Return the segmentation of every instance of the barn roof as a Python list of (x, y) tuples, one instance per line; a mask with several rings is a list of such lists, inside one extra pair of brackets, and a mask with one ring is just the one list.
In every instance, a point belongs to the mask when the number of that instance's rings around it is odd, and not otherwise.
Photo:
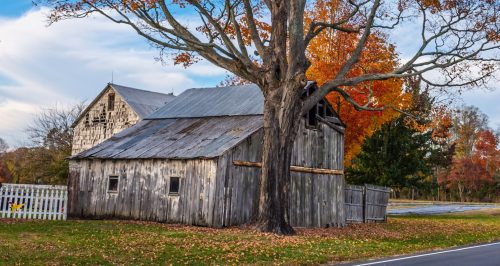
[[(119, 133), (102, 143), (86, 151), (71, 157), (71, 159), (95, 158), (108, 159), (178, 159), (201, 158), (216, 158), (239, 143), (258, 130), (263, 127), (263, 108), (264, 100), (261, 90), (255, 85), (242, 85), (238, 86), (207, 88), (199, 88), (187, 90), (137, 124)], [(335, 128), (337, 124), (343, 127), (343, 123), (337, 118), (332, 117), (326, 122)]]
[(210, 117), (227, 116), (250, 115), (263, 115), (264, 96), (258, 86), (253, 84), (247, 85), (232, 86), (226, 87), (198, 88), (188, 89), (174, 99), (168, 104), (164, 106), (157, 111), (146, 117), (146, 119), (186, 118), (189, 117)]
[(176, 97), (172, 94), (167, 94), (149, 91), (128, 87), (115, 84), (109, 84), (129, 105), (141, 118), (144, 118), (174, 99)]
[(227, 150), (234, 146), (261, 128), (263, 124), (261, 114), (252, 116), (216, 117), (194, 118), (182, 118), (147, 120), (143, 120), (137, 124), (119, 133), (102, 143), (77, 155), (71, 157), (71, 159), (91, 158), (122, 159), (158, 159), (162, 158), (177, 159), (200, 158), (212, 158), (220, 156)]
[(141, 119), (147, 116), (175, 98), (174, 94), (167, 94), (143, 90), (124, 86), (111, 83), (108, 83), (107, 85), (91, 103), (87, 107), (75, 121), (71, 127), (75, 127), (77, 124), (85, 115), (90, 109), (106, 92), (110, 87), (116, 91)]

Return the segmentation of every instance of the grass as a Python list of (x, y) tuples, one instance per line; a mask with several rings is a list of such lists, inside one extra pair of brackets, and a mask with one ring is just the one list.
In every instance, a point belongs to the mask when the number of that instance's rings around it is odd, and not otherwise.
[(249, 228), (238, 228), (216, 229), (131, 221), (85, 221), (81, 220), (59, 221), (26, 221), (0, 220), (0, 265), (28, 264), (33, 265), (64, 265), (68, 264), (85, 265), (109, 265), (124, 264), (145, 265), (152, 264), (173, 265), (238, 264), (317, 264), (329, 262), (340, 262), (445, 248), (460, 245), (500, 240), (500, 212), (488, 212), (484, 213), (460, 214), (433, 216), (390, 217), (387, 224), (359, 224), (340, 229), (333, 228), (323, 229), (297, 229), (297, 235), (284, 237), (256, 232)]

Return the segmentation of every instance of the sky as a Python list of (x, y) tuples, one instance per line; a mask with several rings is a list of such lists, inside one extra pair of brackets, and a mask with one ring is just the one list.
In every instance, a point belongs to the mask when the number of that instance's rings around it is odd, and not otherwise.
[[(160, 63), (156, 59), (159, 55), (158, 51), (140, 38), (126, 26), (113, 23), (104, 18), (98, 17), (76, 20), (67, 20), (48, 26), (46, 18), (48, 10), (33, 5), (31, 0), (0, 0), (0, 138), (4, 138), (12, 147), (21, 146), (28, 140), (24, 131), (32, 120), (35, 114), (43, 108), (70, 106), (81, 101), (90, 101), (113, 79), (114, 83), (153, 91), (178, 94), (189, 88), (215, 86), (226, 77), (227, 72), (204, 61), (198, 63), (186, 69), (181, 66), (174, 66), (172, 62)], [(478, 91), (468, 92), (463, 95), (463, 103), (477, 106), (490, 117), (490, 127), (500, 128), (500, 85), (494, 84), (499, 89), (492, 91)], [(402, 30), (394, 35), (394, 41), (403, 57), (412, 45), (413, 40), (408, 32)]]

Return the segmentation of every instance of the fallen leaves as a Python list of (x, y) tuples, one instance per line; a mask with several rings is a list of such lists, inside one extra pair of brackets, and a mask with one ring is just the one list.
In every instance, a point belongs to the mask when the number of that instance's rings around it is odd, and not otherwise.
[(10, 221), (0, 220), (0, 259), (11, 264), (31, 262), (37, 264), (111, 264), (115, 265), (130, 264), (171, 264), (175, 265), (194, 264), (315, 264), (413, 252), (471, 243), (489, 241), (500, 238), (500, 219), (494, 216), (464, 216), (451, 215), (444, 217), (435, 216), (421, 217), (404, 217), (390, 218), (387, 224), (355, 224), (342, 228), (296, 228), (297, 234), (293, 236), (278, 236), (273, 234), (257, 232), (252, 227), (236, 227), (221, 229), (136, 221), (92, 221), (40, 222)]

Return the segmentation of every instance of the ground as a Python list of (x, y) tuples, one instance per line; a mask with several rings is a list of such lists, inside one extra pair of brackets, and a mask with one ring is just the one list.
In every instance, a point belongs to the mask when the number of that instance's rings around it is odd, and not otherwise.
[(454, 214), (434, 216), (412, 216), (390, 217), (386, 224), (364, 224), (352, 225), (345, 228), (309, 229), (297, 229), (297, 235), (284, 237), (256, 232), (249, 228), (215, 229), (144, 222), (122, 221), (91, 221), (87, 220), (47, 221), (0, 220), (0, 264), (40, 264), (44, 265), (73, 264), (79, 265), (154, 264), (229, 264), (315, 264), (331, 262), (340, 262), (400, 254), (404, 254), (468, 244), (500, 240), (500, 210), (483, 212)]

